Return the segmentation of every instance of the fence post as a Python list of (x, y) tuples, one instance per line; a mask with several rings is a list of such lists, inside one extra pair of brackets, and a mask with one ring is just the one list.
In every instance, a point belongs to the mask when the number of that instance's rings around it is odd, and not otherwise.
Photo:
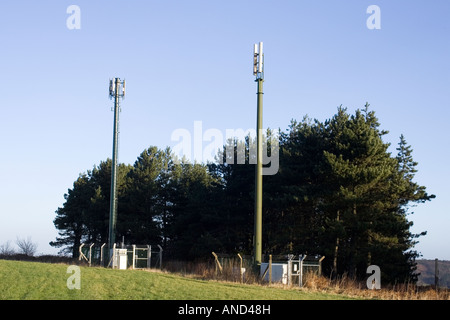
[(287, 272), (288, 282), (288, 286), (292, 285), (291, 284), (291, 274), (292, 274), (291, 270), (292, 266), (292, 261), (290, 257), (288, 261), (288, 265), (287, 269), (288, 268)]
[(151, 245), (147, 245), (147, 267), (148, 269), (151, 268)]
[(272, 256), (270, 253), (269, 258), (269, 285), (271, 285), (272, 281)]
[(162, 269), (162, 254), (163, 250), (161, 246), (160, 245), (156, 245), (158, 246), (160, 250), (159, 255), (159, 268)]
[(81, 261), (83, 256), (84, 256), (86, 260), (87, 260), (87, 259), (82, 252), (82, 248), (85, 244), (84, 243), (80, 245), (79, 248), (79, 260)]
[(299, 287), (303, 287), (303, 261), (306, 257), (306, 255), (299, 255)]
[(100, 251), (100, 265), (104, 267), (103, 254), (104, 246), (107, 244), (105, 243), (101, 246)]
[(135, 257), (136, 246), (134, 243), (132, 246), (132, 267), (133, 271), (135, 268), (135, 264), (136, 256)]
[(436, 292), (438, 290), (439, 280), (439, 273), (438, 264), (438, 260), (436, 257), (435, 262), (435, 288)]
[(92, 258), (92, 246), (94, 246), (94, 243), (92, 243), (89, 248), (89, 266), (91, 266)]
[(114, 265), (116, 261), (116, 245), (114, 242), (112, 250), (111, 258), (107, 266), (111, 265), (111, 266), (114, 270)]
[(219, 269), (222, 274), (222, 267), (218, 259), (218, 257), (216, 253), (212, 252), (212, 253), (215, 258), (216, 266), (215, 270), (216, 272), (216, 276), (217, 274), (217, 270), (219, 267)]
[(240, 283), (243, 283), (243, 272), (242, 268), (243, 264), (242, 257), (239, 253), (237, 254), (240, 260), (240, 271), (239, 269), (240, 275)]
[(319, 264), (318, 275), (321, 276), (322, 274), (322, 262), (325, 257), (326, 256), (322, 256), (319, 260)]

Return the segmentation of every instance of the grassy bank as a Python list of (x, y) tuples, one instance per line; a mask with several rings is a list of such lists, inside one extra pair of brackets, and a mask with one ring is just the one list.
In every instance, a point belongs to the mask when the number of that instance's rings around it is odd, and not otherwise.
[(93, 299), (100, 300), (119, 299), (142, 300), (225, 300), (313, 300), (350, 299), (346, 295), (317, 292), (305, 290), (232, 283), (209, 280), (200, 280), (169, 273), (154, 271), (132, 270), (116, 270), (94, 267), (80, 267), (80, 289), (67, 289), (67, 279), (72, 275), (66, 272), (69, 265), (32, 262), (0, 260), (0, 300), (21, 300), (25, 299), (40, 300), (52, 299), (77, 300)]

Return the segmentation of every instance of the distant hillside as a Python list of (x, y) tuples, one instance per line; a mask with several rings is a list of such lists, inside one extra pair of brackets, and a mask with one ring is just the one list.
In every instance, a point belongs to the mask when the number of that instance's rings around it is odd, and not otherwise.
[[(434, 285), (435, 278), (435, 260), (417, 260), (417, 272), (420, 273), (418, 280), (418, 285)], [(445, 287), (450, 288), (450, 261), (442, 260), (438, 260), (439, 278), (439, 287)]]

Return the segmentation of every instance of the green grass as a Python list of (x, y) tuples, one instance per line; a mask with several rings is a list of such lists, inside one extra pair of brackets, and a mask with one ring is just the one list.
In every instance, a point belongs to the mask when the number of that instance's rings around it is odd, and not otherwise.
[(0, 300), (21, 300), (26, 299), (37, 300), (58, 299), (69, 300), (107, 300), (116, 299), (139, 300), (266, 300), (309, 300), (350, 299), (342, 295), (306, 291), (298, 289), (287, 289), (280, 287), (271, 287), (259, 285), (249, 285), (225, 282), (199, 280), (174, 274), (139, 270), (116, 270), (94, 267), (81, 267), (81, 289), (67, 289), (67, 279), (72, 275), (67, 272), (68, 265), (18, 261), (0, 260)]

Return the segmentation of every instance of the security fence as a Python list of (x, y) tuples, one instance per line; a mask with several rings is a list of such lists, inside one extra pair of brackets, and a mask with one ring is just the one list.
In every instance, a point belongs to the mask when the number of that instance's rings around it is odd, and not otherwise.
[(101, 244), (89, 243), (91, 244), (82, 243), (79, 248), (79, 261), (84, 261), (90, 266), (94, 265), (122, 269), (142, 269), (157, 268), (161, 269), (162, 265), (162, 256), (163, 250), (160, 245), (153, 246), (151, 245), (129, 245), (118, 247), (114, 244), (113, 248), (110, 253), (105, 243)]

